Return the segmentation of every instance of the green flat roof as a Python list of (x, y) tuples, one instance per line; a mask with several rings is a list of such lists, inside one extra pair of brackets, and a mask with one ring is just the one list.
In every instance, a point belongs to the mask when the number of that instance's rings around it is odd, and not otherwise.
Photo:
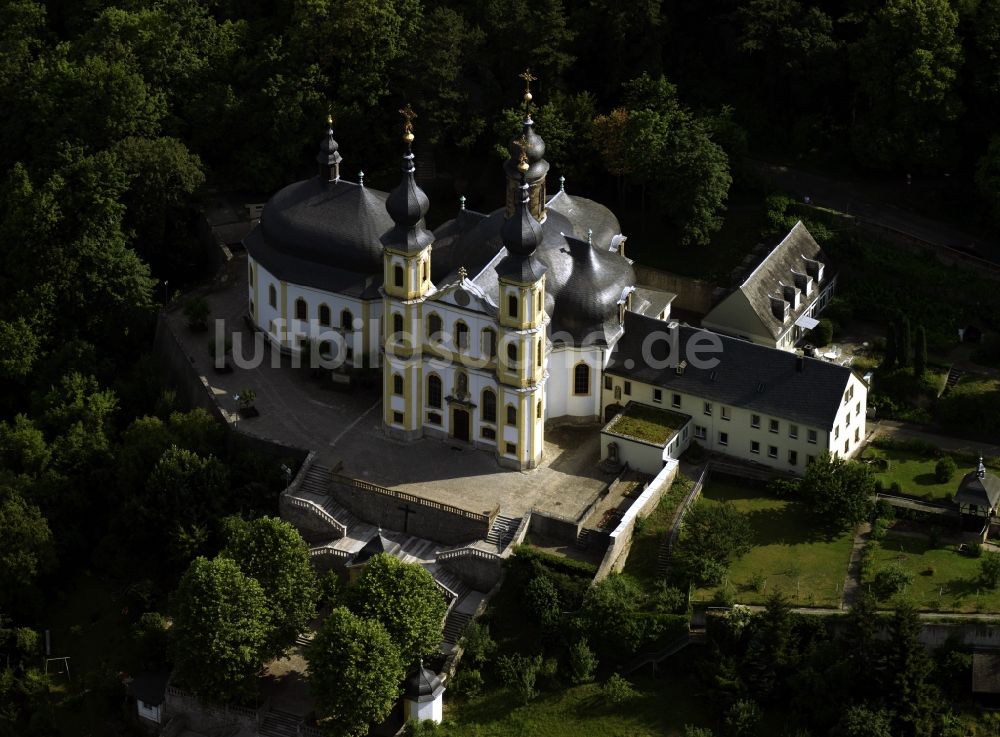
[(685, 415), (668, 410), (630, 402), (623, 410), (604, 427), (602, 431), (660, 446), (665, 446), (671, 438), (690, 418)]

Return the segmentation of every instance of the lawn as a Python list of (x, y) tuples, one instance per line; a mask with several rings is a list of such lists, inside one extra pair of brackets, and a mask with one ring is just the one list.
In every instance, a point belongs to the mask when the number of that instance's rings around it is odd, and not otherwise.
[[(979, 581), (981, 559), (960, 554), (954, 545), (933, 548), (927, 538), (904, 536), (889, 532), (883, 541), (876, 543), (874, 571), (889, 563), (897, 563), (913, 574), (913, 582), (901, 595), (914, 603), (919, 609), (946, 612), (1000, 612), (1000, 589), (983, 588)], [(887, 606), (891, 606), (893, 602), (883, 602)]]
[(445, 726), (438, 734), (447, 737), (599, 737), (653, 737), (681, 735), (686, 724), (715, 727), (715, 717), (708, 699), (698, 698), (702, 689), (683, 662), (685, 656), (694, 657), (694, 651), (689, 650), (671, 660), (662, 677), (637, 676), (631, 679), (638, 692), (636, 697), (615, 707), (604, 700), (599, 683), (585, 684), (542, 694), (527, 705), (521, 705), (504, 689), (492, 689), (482, 695), (466, 700), (445, 701)]
[[(744, 485), (710, 476), (703, 493), (703, 498), (712, 502), (729, 502), (749, 518), (754, 533), (753, 546), (750, 552), (733, 563), (724, 586), (737, 602), (747, 604), (762, 604), (774, 591), (781, 591), (793, 605), (806, 606), (835, 607), (839, 605), (853, 540), (853, 532), (846, 532), (832, 537), (816, 529), (816, 522), (799, 503), (768, 496), (762, 488)], [(695, 601), (708, 602), (715, 596), (716, 589), (698, 589), (694, 595)]]
[[(937, 502), (950, 502), (963, 476), (973, 469), (974, 460), (959, 453), (950, 454), (956, 462), (957, 469), (951, 480), (943, 483), (937, 481), (934, 471), (939, 458), (931, 448), (923, 450), (918, 447), (887, 447), (877, 437), (864, 452), (863, 459), (885, 459), (889, 466), (884, 470), (876, 469), (876, 479), (880, 481), (887, 492), (891, 493), (892, 483), (898, 483), (902, 493)], [(986, 458), (984, 463), (995, 472), (998, 468), (996, 459)]]

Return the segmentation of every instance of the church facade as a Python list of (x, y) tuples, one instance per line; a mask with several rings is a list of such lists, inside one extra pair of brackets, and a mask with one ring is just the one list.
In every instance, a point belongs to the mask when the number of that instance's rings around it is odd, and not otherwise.
[(626, 310), (649, 307), (649, 299), (634, 300), (635, 276), (616, 217), (604, 205), (560, 191), (547, 195), (545, 145), (527, 112), (520, 137), (510, 143), (510, 157), (504, 164), (506, 206), (491, 213), (477, 213), (461, 205), (455, 216), (431, 232), (424, 221), (430, 202), (417, 183), (410, 109), (405, 109), (402, 179), (392, 193), (381, 192), (340, 177), (342, 158), (331, 128), (320, 143), (318, 176), (284, 187), (265, 206), (259, 224), (247, 238), (250, 318), (278, 349), (295, 354), (309, 350), (346, 367), (382, 367), (384, 432), (403, 441), (426, 436), (457, 439), (493, 451), (500, 464), (521, 470), (536, 466), (543, 456), (546, 421), (598, 421), (602, 416), (600, 380), (622, 330)]

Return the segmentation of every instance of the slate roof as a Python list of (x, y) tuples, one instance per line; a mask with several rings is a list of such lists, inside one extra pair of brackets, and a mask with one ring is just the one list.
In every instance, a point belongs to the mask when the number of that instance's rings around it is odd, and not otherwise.
[(293, 258), (366, 274), (380, 274), (383, 268), (383, 255), (380, 237), (395, 226), (386, 209), (387, 193), (342, 180), (325, 183), (318, 176), (289, 185), (282, 189), (269, 200), (262, 213), (260, 225), (254, 229), (271, 250), (260, 259), (247, 243), (248, 251), (272, 273), (281, 269), (286, 259)]
[(165, 692), (169, 677), (169, 672), (144, 672), (136, 675), (129, 685), (130, 690), (137, 699), (150, 706), (159, 706), (163, 704), (165, 699)]
[(444, 690), (440, 677), (436, 674), (423, 666), (422, 661), (417, 669), (407, 678), (404, 688), (404, 698), (421, 703), (432, 701)]
[[(852, 372), (848, 368), (699, 329), (658, 320), (626, 311), (624, 335), (616, 345), (606, 371), (610, 374), (679, 392), (822, 429), (832, 429)], [(715, 368), (696, 368), (685, 349), (691, 339), (699, 336), (704, 346), (713, 335), (721, 342), (721, 350), (718, 354), (700, 353), (701, 359), (718, 358)], [(675, 326), (681, 359), (689, 361), (680, 375), (676, 370), (677, 361), (672, 357), (666, 336), (671, 334), (671, 326)], [(650, 367), (644, 355), (661, 362), (669, 360), (671, 365), (662, 368)], [(654, 333), (661, 339), (649, 341), (645, 355), (644, 345)]]
[(1000, 480), (994, 475), (985, 471), (981, 479), (975, 469), (964, 476), (955, 495), (955, 503), (961, 505), (974, 505), (978, 507), (994, 509), (1000, 501)]
[(355, 566), (365, 563), (375, 556), (384, 553), (392, 555), (400, 549), (400, 544), (390, 540), (384, 535), (380, 528), (378, 533), (366, 543), (366, 544), (353, 558), (350, 565)]
[[(829, 268), (825, 269), (823, 283), (814, 283), (813, 292), (807, 297), (799, 288), (800, 296), (799, 307), (794, 310), (789, 307), (788, 318), (784, 321), (777, 318), (772, 310), (771, 296), (782, 296), (781, 285), (795, 286), (795, 272), (807, 274), (807, 259), (826, 263), (826, 258), (821, 248), (800, 220), (751, 273), (736, 290), (743, 294), (769, 334), (776, 339), (806, 311), (817, 293), (833, 278)], [(711, 321), (711, 312), (705, 319)]]

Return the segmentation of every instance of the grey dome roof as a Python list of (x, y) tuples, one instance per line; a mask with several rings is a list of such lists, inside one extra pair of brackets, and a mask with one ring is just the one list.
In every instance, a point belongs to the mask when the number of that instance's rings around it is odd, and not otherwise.
[(505, 221), (501, 229), (501, 238), (509, 254), (516, 256), (526, 257), (533, 253), (542, 240), (542, 227), (538, 220), (532, 215), (528, 206), (528, 186), (525, 182), (521, 184), (521, 198), (512, 216)]
[(574, 232), (578, 237), (585, 238), (587, 229), (593, 230), (593, 242), (598, 248), (606, 249), (610, 246), (612, 238), (622, 232), (620, 224), (613, 212), (602, 204), (586, 198), (571, 196), (562, 190), (551, 197), (546, 205), (549, 214), (555, 211), (574, 224)]
[(624, 291), (635, 284), (634, 270), (626, 259), (616, 253), (597, 249), (588, 241), (566, 235), (563, 249), (548, 249), (541, 253), (540, 260), (547, 264), (553, 285), (552, 331), (566, 331), (578, 340), (596, 332), (604, 335), (604, 324), (617, 319), (618, 305)]
[(402, 179), (389, 195), (384, 205), (395, 226), (383, 236), (382, 242), (385, 246), (406, 252), (420, 251), (433, 241), (433, 234), (425, 228), (424, 219), (429, 209), (429, 200), (425, 192), (417, 185), (414, 175), (414, 155), (408, 151), (404, 158)]
[(381, 274), (383, 251), (380, 238), (395, 225), (385, 208), (387, 194), (342, 180), (325, 184), (317, 176), (287, 186), (273, 196), (263, 210), (260, 226), (264, 240), (274, 251), (360, 273)]
[(417, 669), (406, 679), (404, 690), (404, 698), (421, 703), (431, 701), (438, 697), (444, 689), (439, 676), (423, 666), (422, 661)]

